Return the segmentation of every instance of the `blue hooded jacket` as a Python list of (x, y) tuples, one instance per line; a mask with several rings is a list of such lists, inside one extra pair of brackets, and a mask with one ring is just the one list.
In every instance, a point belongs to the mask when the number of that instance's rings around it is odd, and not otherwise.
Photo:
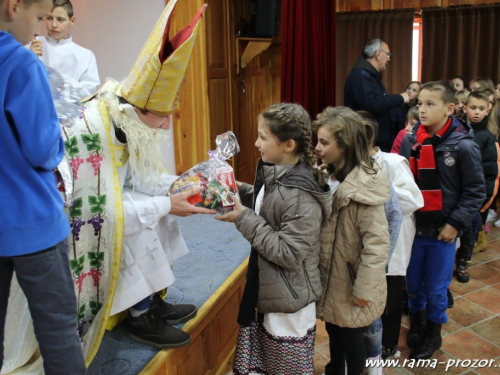
[(8, 33), (0, 31), (0, 135), (0, 257), (24, 255), (43, 250), (55, 245), (65, 239), (69, 232), (69, 223), (63, 209), (63, 203), (56, 186), (56, 179), (52, 170), (57, 167), (64, 153), (64, 145), (60, 132), (60, 127), (51, 95), (46, 69), (34, 53), (25, 48)]

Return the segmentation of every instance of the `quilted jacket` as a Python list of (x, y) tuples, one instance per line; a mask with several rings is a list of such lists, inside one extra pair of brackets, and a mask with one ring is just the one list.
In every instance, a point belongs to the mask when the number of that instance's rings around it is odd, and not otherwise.
[[(317, 315), (327, 322), (343, 327), (355, 328), (368, 326), (381, 315), (385, 307), (387, 290), (385, 275), (385, 266), (387, 262), (390, 242), (389, 238), (388, 223), (385, 215), (384, 204), (390, 197), (389, 185), (386, 173), (378, 168), (376, 174), (368, 174), (360, 167), (356, 167), (339, 186), (333, 200), (333, 210), (330, 219), (330, 232), (323, 232), (320, 259), (320, 265), (323, 293), (317, 304)], [(352, 302), (354, 297), (372, 302), (370, 307), (359, 307)]]
[(320, 186), (315, 179), (310, 166), (305, 163), (300, 162), (294, 166), (273, 165), (259, 162), (254, 188), (246, 183), (240, 191), (243, 203), (249, 203), (247, 198), (253, 197), (253, 205), (261, 187), (264, 186), (265, 194), (259, 214), (249, 209), (243, 211), (238, 217), (236, 223), (237, 228), (252, 246), (246, 285), (240, 310), (239, 322), (243, 325), (249, 324), (249, 312), (255, 315), (255, 307), (259, 313), (279, 312), (288, 313), (295, 312), (318, 299), (321, 295), (321, 287), (318, 263), (319, 263), (320, 229), (323, 219), (329, 217), (331, 212), (331, 194), (327, 185)]

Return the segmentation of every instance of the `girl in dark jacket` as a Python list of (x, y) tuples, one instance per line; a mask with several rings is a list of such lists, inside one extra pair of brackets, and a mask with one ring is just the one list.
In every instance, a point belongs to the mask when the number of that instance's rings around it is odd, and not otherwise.
[(319, 271), (320, 228), (331, 212), (331, 196), (328, 186), (321, 178), (321, 173), (313, 169), (316, 159), (311, 143), (312, 126), (308, 113), (299, 105), (285, 103), (272, 106), (258, 116), (258, 137), (255, 144), (261, 153), (261, 158), (258, 163), (254, 186), (239, 183), (241, 200), (254, 210), (246, 209), (240, 202), (235, 202), (235, 210), (217, 218), (222, 221), (235, 222), (238, 230), (252, 245), (245, 288), (242, 299), (238, 319), (240, 327), (233, 368), (235, 374), (283, 374), (296, 375), (313, 374), (313, 363), (316, 322), (316, 301), (322, 292)]

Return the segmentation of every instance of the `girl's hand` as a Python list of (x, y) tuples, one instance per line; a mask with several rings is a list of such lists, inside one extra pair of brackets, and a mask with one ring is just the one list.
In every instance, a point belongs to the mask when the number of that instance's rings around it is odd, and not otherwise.
[(372, 302), (364, 300), (354, 297), (353, 299), (353, 303), (358, 306), (363, 307), (370, 307)]
[(240, 190), (243, 184), (242, 182), (235, 180), (236, 185), (238, 189), (239, 190)]
[(235, 195), (232, 195), (231, 198), (235, 205), (234, 209), (230, 212), (219, 216), (215, 216), (215, 219), (225, 222), (230, 222), (235, 223), (238, 216), (238, 215), (246, 209), (236, 197)]

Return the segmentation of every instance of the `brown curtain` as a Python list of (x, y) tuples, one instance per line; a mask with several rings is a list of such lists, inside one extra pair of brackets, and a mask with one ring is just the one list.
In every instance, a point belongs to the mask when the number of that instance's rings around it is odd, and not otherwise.
[(423, 29), (422, 82), (444, 79), (450, 79), (457, 75), (463, 76), (469, 79), (480, 76), (487, 76), (492, 78), (495, 83), (500, 79), (500, 48), (498, 48), (498, 40), (500, 28), (500, 4), (492, 5), (466, 6), (455, 7), (422, 9), (422, 16)]
[(336, 105), (343, 105), (343, 94), (345, 81), (357, 60), (362, 54), (363, 49), (367, 41), (374, 38), (380, 38), (388, 44), (392, 54), (391, 58), (383, 74), (383, 80), (388, 92), (392, 94), (402, 93), (411, 80), (412, 60), (413, 21), (415, 13), (414, 9), (356, 12), (345, 12), (337, 13), (336, 24), (336, 50), (337, 54), (336, 67)]

